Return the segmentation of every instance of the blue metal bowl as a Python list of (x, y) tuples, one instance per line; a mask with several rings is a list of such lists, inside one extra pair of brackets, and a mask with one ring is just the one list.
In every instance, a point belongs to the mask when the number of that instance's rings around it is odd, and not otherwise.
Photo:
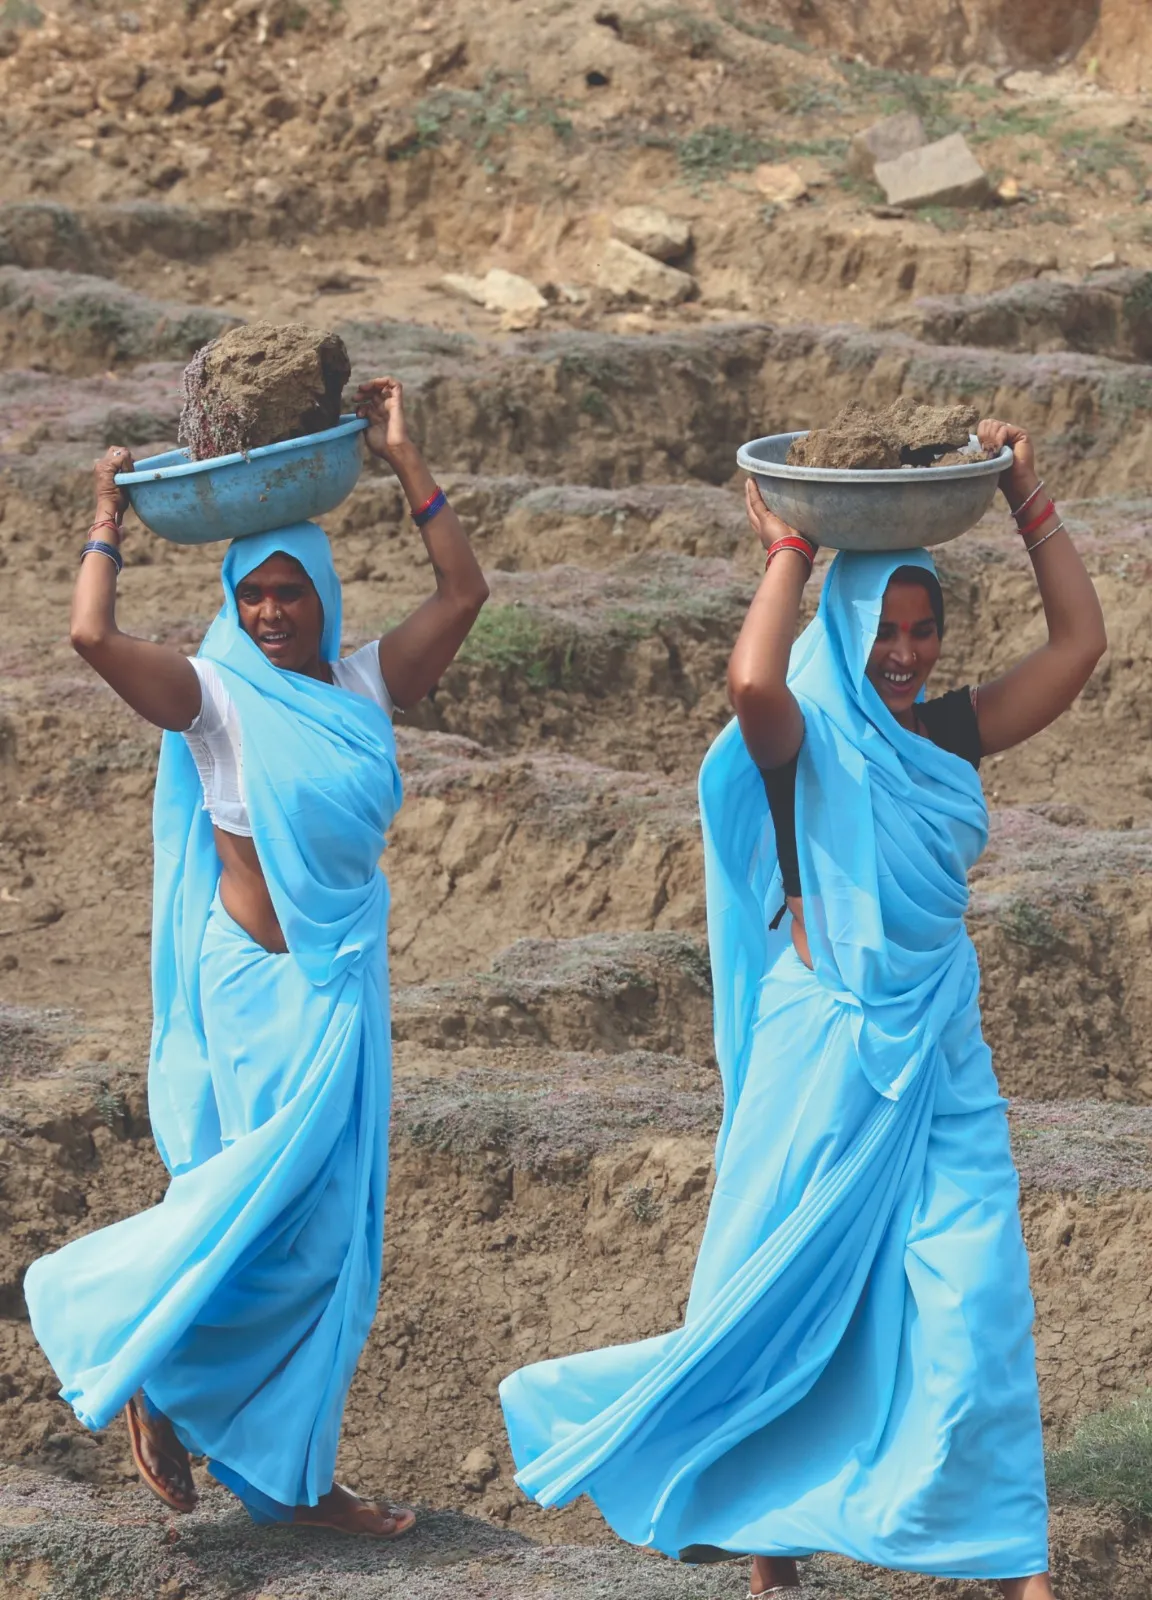
[(130, 505), (145, 526), (160, 537), (179, 544), (199, 544), (254, 535), (318, 517), (339, 505), (355, 487), (363, 464), (359, 435), (369, 427), (367, 421), (349, 413), (333, 428), (291, 440), (209, 460), (191, 461), (186, 450), (171, 451), (136, 463), (134, 472), (117, 474), (115, 482), (126, 490)]

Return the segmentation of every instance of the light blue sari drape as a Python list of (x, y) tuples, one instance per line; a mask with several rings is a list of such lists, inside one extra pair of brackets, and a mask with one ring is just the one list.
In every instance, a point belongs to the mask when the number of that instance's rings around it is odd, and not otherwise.
[(986, 806), (972, 766), (895, 724), (864, 673), (887, 583), (897, 565), (932, 566), (925, 552), (836, 557), (815, 619), (796, 644), (788, 678), (806, 719), (797, 780), (798, 855), (814, 972), (793, 951), (788, 923), (768, 927), (782, 896), (774, 836), (761, 779), (733, 722), (710, 749), (700, 776), (717, 1054), (725, 1092), (715, 1188), (683, 1327), (662, 1337), (531, 1365), (505, 1380), (500, 1394), (521, 1488), (545, 1506), (589, 1494), (621, 1537), (689, 1560), (725, 1552), (797, 1556), (825, 1549), (884, 1566), (962, 1578), (1014, 1577), (1045, 1570), (1047, 1521), (1028, 1275), (1004, 1110), (980, 1030), (976, 957), (964, 925), (968, 871), (986, 843)]
[(289, 953), (267, 953), (226, 914), (218, 898), (219, 863), (195, 765), (183, 737), (165, 733), (156, 788), (152, 969), (154, 1022), (148, 1086), (155, 1140), (172, 1178), (163, 1203), (35, 1262), (24, 1283), (32, 1325), (78, 1418), (89, 1428), (103, 1428), (139, 1387), (258, 1519), (289, 1517), (294, 1504), (314, 1504), (331, 1486), (345, 1395), (374, 1315), (381, 1271), (391, 1063), (386, 940), (389, 889), (377, 862), (401, 795), (392, 726), (384, 710), (364, 697), (273, 666), (239, 625), (235, 583), (277, 551), (302, 563), (324, 606), (323, 657), (336, 659), (341, 637), (341, 589), (323, 530), (306, 524), (235, 542), (223, 563), (225, 601), (200, 650), (221, 673), (241, 720), (245, 793), (254, 842)]

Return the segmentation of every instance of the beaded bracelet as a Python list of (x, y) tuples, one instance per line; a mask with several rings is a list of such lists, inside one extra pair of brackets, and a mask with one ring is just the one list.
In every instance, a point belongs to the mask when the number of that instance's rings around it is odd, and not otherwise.
[(123, 565), (123, 558), (120, 551), (115, 545), (99, 540), (89, 540), (84, 544), (80, 553), (81, 562), (88, 553), (99, 553), (112, 560), (116, 568), (117, 576), (121, 573)]
[(438, 487), (434, 494), (419, 508), (412, 512), (413, 519), (418, 528), (422, 528), (447, 505), (446, 495)]

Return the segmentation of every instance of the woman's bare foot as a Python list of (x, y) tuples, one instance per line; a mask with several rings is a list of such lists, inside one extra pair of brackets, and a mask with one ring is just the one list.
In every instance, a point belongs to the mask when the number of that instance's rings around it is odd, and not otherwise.
[(774, 1589), (799, 1587), (799, 1579), (796, 1562), (787, 1558), (758, 1557), (754, 1557), (749, 1594), (755, 1596), (767, 1593)]
[(415, 1513), (405, 1508), (363, 1500), (342, 1485), (334, 1484), (332, 1489), (319, 1500), (316, 1506), (298, 1506), (294, 1509), (293, 1524), (334, 1530), (350, 1534), (385, 1539), (396, 1538), (409, 1530), (416, 1520)]
[(133, 1458), (139, 1474), (146, 1487), (174, 1511), (185, 1514), (195, 1509), (198, 1500), (188, 1452), (178, 1439), (168, 1419), (150, 1410), (141, 1393), (129, 1400), (125, 1413)]

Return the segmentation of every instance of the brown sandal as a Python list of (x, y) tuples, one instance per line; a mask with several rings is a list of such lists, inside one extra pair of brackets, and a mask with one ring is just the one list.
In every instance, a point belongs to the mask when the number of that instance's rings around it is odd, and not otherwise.
[[(188, 1514), (196, 1508), (198, 1498), (187, 1450), (179, 1441), (166, 1418), (161, 1424), (149, 1426), (146, 1416), (137, 1405), (137, 1399), (134, 1395), (126, 1405), (125, 1413), (133, 1459), (141, 1480), (148, 1489), (170, 1509), (181, 1514)], [(145, 1430), (149, 1433), (151, 1442), (163, 1465), (171, 1470), (171, 1477), (181, 1486), (179, 1491), (172, 1489), (148, 1464), (143, 1448)]]
[[(316, 1506), (299, 1506), (293, 1509), (293, 1525), (340, 1532), (352, 1536), (389, 1540), (397, 1538), (409, 1531), (416, 1521), (415, 1512), (384, 1502), (362, 1501), (344, 1486), (333, 1484), (333, 1490), (322, 1496)], [(352, 1503), (339, 1510), (330, 1503), (334, 1497), (334, 1491), (340, 1491), (351, 1498)], [(393, 1523), (392, 1528), (387, 1532), (378, 1525), (381, 1521)]]

